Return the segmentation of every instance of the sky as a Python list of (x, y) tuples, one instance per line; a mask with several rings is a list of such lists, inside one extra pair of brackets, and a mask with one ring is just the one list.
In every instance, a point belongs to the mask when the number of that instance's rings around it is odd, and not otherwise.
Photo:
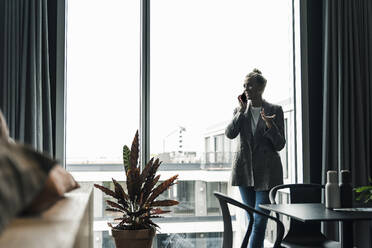
[[(238, 105), (237, 96), (242, 93), (244, 76), (255, 68), (260, 69), (268, 81), (264, 96), (269, 102), (278, 102), (291, 96), (292, 88), (292, 35), (291, 0), (159, 0), (151, 2), (150, 85), (150, 149), (153, 154), (163, 151), (163, 144), (169, 139), (169, 135), (180, 126), (187, 128), (184, 134), (184, 150), (202, 152), (204, 147), (203, 138), (209, 126), (232, 119), (232, 110)], [(121, 159), (121, 149), (124, 144), (130, 145), (139, 123), (140, 43), (140, 1), (132, 0), (76, 0), (68, 2), (67, 51), (67, 161), (115, 161)]]

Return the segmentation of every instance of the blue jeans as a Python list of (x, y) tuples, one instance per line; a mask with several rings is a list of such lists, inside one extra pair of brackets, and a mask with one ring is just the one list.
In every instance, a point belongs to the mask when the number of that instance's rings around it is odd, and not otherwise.
[[(261, 209), (258, 204), (266, 204), (270, 203), (269, 200), (269, 191), (255, 191), (253, 187), (239, 186), (241, 196), (244, 203), (249, 206), (256, 209), (268, 214), (270, 213), (270, 211)], [(262, 248), (264, 243), (265, 233), (266, 228), (267, 224), (267, 218), (257, 214), (254, 214), (254, 218), (253, 229), (249, 241), (248, 248)], [(249, 221), (249, 215), (248, 219)]]

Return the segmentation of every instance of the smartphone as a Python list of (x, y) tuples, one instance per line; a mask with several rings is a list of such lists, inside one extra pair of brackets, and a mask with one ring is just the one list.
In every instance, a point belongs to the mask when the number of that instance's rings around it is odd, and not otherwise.
[(247, 103), (247, 98), (244, 92), (242, 94), (238, 96), (238, 99), (242, 101), (243, 103)]

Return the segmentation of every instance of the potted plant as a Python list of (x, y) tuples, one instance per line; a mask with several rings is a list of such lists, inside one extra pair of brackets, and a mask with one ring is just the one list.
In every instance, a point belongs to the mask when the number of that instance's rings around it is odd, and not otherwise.
[(113, 219), (120, 222), (116, 225), (108, 223), (111, 228), (114, 239), (117, 248), (142, 248), (151, 247), (156, 230), (159, 226), (152, 221), (153, 218), (160, 218), (162, 214), (170, 212), (162, 210), (160, 207), (177, 205), (180, 202), (173, 200), (157, 200), (157, 197), (177, 182), (178, 174), (158, 184), (160, 176), (155, 174), (161, 163), (158, 159), (151, 158), (141, 172), (138, 165), (139, 149), (138, 132), (137, 130), (130, 149), (125, 145), (123, 148), (123, 162), (127, 180), (127, 190), (125, 191), (121, 184), (114, 179), (112, 179), (114, 186), (114, 190), (105, 187), (97, 184), (93, 185), (107, 195), (113, 197), (115, 201), (108, 200), (106, 201), (109, 206), (105, 211), (119, 212), (122, 217)]

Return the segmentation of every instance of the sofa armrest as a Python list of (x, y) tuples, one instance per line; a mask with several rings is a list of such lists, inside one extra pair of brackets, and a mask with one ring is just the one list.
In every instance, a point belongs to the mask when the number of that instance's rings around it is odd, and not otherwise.
[(89, 185), (83, 185), (83, 186), (70, 192), (65, 194), (65, 197), (57, 202), (51, 207), (40, 215), (36, 216), (23, 216), (15, 218), (0, 236), (0, 247), (16, 248), (25, 247), (26, 243), (28, 248), (55, 248), (59, 247), (63, 248), (84, 247), (88, 248), (93, 246), (93, 188)]

